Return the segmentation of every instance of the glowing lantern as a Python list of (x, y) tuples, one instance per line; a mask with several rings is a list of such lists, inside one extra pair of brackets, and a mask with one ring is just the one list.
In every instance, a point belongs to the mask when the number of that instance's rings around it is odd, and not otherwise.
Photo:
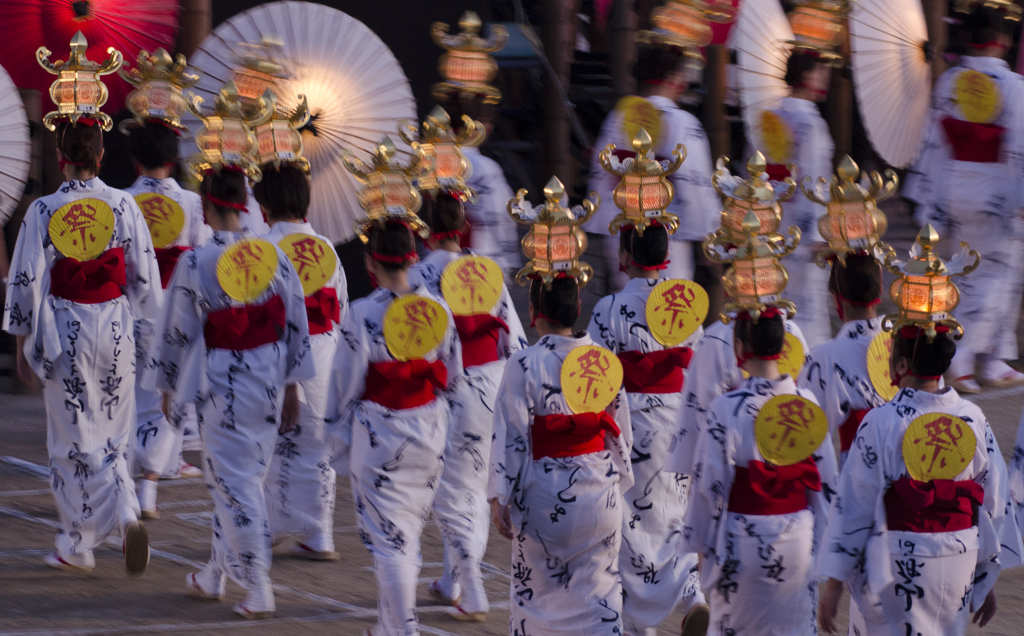
[(461, 32), (457, 35), (448, 34), (448, 24), (440, 22), (433, 23), (431, 33), (435, 43), (447, 50), (439, 59), (438, 70), (445, 81), (432, 85), (432, 96), (439, 101), (445, 101), (453, 92), (484, 96), (484, 103), (497, 104), (501, 97), (500, 91), (487, 83), (495, 78), (498, 68), (491, 54), (502, 49), (508, 40), (508, 32), (503, 26), (491, 25), (489, 38), (483, 38), (478, 35), (483, 23), (475, 12), (468, 11), (460, 18), (459, 25)]
[(52, 131), (56, 129), (55, 120), (68, 120), (76, 124), (82, 116), (98, 120), (104, 131), (109, 131), (112, 127), (113, 122), (107, 114), (100, 112), (100, 108), (107, 102), (108, 91), (100, 77), (119, 70), (123, 60), (121, 53), (112, 48), (107, 49), (108, 57), (102, 64), (90, 61), (86, 56), (88, 44), (82, 32), (78, 31), (70, 42), (70, 55), (68, 60), (54, 63), (49, 60), (51, 52), (43, 46), (36, 50), (37, 61), (46, 70), (59, 77), (50, 87), (50, 96), (59, 109), (44, 116), (43, 122), (47, 129)]
[(240, 102), (234, 82), (229, 81), (222, 88), (217, 97), (213, 114), (203, 114), (201, 107), (204, 101), (200, 96), (192, 95), (187, 107), (191, 113), (202, 120), (203, 126), (195, 133), (195, 142), (201, 154), (189, 161), (193, 176), (201, 180), (206, 172), (211, 169), (217, 170), (226, 165), (242, 168), (252, 179), (259, 180), (261, 173), (255, 160), (256, 138), (249, 127), (267, 122), (273, 113), (268, 102), (262, 98), (251, 108), (247, 108)]
[(654, 29), (637, 32), (636, 38), (639, 43), (661, 45), (682, 49), (684, 56), (689, 59), (692, 66), (699, 68), (703, 65), (702, 49), (712, 42), (713, 33), (710, 22), (732, 22), (735, 10), (730, 3), (701, 0), (671, 0), (652, 11), (650, 17)]
[(421, 177), (426, 172), (426, 160), (421, 150), (415, 148), (416, 154), (410, 164), (404, 165), (394, 159), (396, 149), (391, 139), (386, 136), (378, 145), (371, 166), (356, 158), (346, 155), (342, 156), (345, 166), (365, 187), (359, 194), (360, 205), (367, 214), (366, 218), (356, 222), (355, 231), (365, 244), (369, 241), (368, 231), (373, 224), (383, 228), (388, 220), (397, 220), (405, 223), (425, 239), (429, 234), (428, 228), (416, 214), (423, 202), (419, 191), (413, 184), (413, 179)]
[(179, 54), (173, 58), (162, 48), (158, 48), (152, 55), (145, 51), (140, 51), (137, 59), (136, 68), (126, 72), (124, 68), (119, 69), (119, 76), (137, 88), (126, 98), (126, 105), (134, 116), (134, 120), (127, 120), (121, 124), (120, 129), (125, 133), (127, 127), (136, 124), (144, 124), (147, 119), (160, 119), (179, 132), (188, 131), (181, 123), (180, 119), (187, 107), (187, 103), (182, 93), (183, 89), (191, 88), (200, 78), (185, 72), (187, 64), (185, 56)]
[(843, 23), (850, 8), (849, 0), (797, 0), (797, 6), (789, 17), (795, 40), (789, 43), (794, 45), (794, 51), (803, 50), (817, 52), (825, 63), (839, 64), (843, 58), (834, 50), (843, 42), (844, 28)]
[(667, 227), (670, 235), (678, 229), (679, 221), (678, 216), (665, 212), (675, 195), (674, 186), (667, 180), (667, 176), (677, 171), (686, 158), (685, 148), (680, 143), (673, 151), (673, 160), (664, 164), (654, 159), (652, 151), (652, 139), (645, 129), (641, 128), (632, 142), (635, 156), (619, 164), (614, 154), (615, 144), (610, 144), (598, 155), (601, 166), (610, 173), (620, 177), (620, 182), (613, 191), (614, 204), (623, 211), (613, 219), (608, 230), (613, 234), (625, 226), (634, 226), (641, 237), (645, 228), (656, 222)]
[(282, 115), (278, 112), (276, 97), (272, 91), (268, 90), (265, 98), (273, 114), (270, 120), (255, 127), (258, 160), (261, 165), (269, 163), (279, 165), (283, 162), (298, 165), (308, 174), (310, 170), (310, 163), (302, 156), (303, 150), (302, 136), (298, 130), (310, 120), (310, 114), (305, 96), (299, 96), (299, 103), (295, 111), (288, 115)]
[(486, 134), (483, 125), (464, 115), (462, 128), (458, 133), (454, 132), (449, 115), (443, 108), (436, 105), (422, 125), (422, 137), (415, 127), (405, 122), (400, 122), (399, 134), (403, 140), (415, 149), (421, 149), (426, 159), (427, 173), (418, 180), (418, 188), (435, 193), (440, 190), (444, 190), (465, 200), (476, 199), (476, 193), (464, 183), (472, 176), (472, 165), (460, 150), (461, 146), (473, 147), (481, 144)]

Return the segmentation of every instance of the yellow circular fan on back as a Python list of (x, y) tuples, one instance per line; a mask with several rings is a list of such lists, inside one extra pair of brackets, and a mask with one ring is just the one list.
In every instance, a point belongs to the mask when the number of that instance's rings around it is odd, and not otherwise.
[(646, 303), (645, 314), (648, 326), (657, 342), (666, 347), (675, 347), (691, 336), (704, 321), (707, 316), (709, 308), (709, 299), (705, 290), (694, 282), (686, 280), (668, 280), (660, 283), (652, 289)]
[(892, 332), (882, 332), (874, 337), (867, 351), (867, 366), (870, 379), (875, 392), (888, 402), (892, 400), (899, 391), (899, 387), (893, 386), (890, 371), (890, 358), (894, 340)]
[(974, 458), (976, 447), (976, 437), (972, 428), (961, 418), (943, 413), (930, 413), (914, 419), (904, 434), (902, 449), (903, 457), (909, 473), (912, 478), (919, 481), (928, 481), (938, 479), (953, 479), (961, 473)]
[(563, 362), (560, 374), (563, 395), (571, 411), (578, 414), (603, 411), (612, 401), (620, 390), (623, 380), (623, 371), (621, 363), (615, 355), (608, 350), (594, 345), (588, 345), (574, 348)]
[(814, 403), (797, 395), (779, 395), (770, 399), (759, 411), (754, 428), (755, 438), (758, 449), (766, 461), (776, 465), (785, 466), (798, 463), (808, 458), (823, 442), (828, 431), (828, 423), (824, 411)]
[(273, 244), (263, 239), (244, 239), (228, 247), (219, 258), (216, 267), (217, 279), (222, 288), (230, 298), (247, 304), (252, 302), (265, 292), (274, 278), (278, 264), (278, 252)]
[(793, 145), (793, 137), (792, 132), (787, 122), (775, 112), (764, 110), (761, 115), (761, 134), (763, 142), (763, 148), (768, 164), (785, 164), (791, 161)]
[[(623, 115), (623, 131), (627, 140), (633, 140), (642, 128), (646, 130), (652, 140), (652, 149), (657, 146), (661, 128), (661, 113), (650, 101), (638, 96), (627, 96), (622, 98), (617, 102), (615, 110)], [(622, 149), (623, 150), (631, 150), (628, 142)]]
[(997, 118), (1001, 110), (1001, 97), (999, 88), (995, 81), (986, 74), (973, 70), (967, 70), (960, 73), (955, 81), (954, 92), (954, 99), (966, 120), (973, 123), (990, 124)]
[(134, 197), (141, 210), (149, 229), (154, 247), (159, 249), (168, 247), (178, 238), (184, 226), (185, 220), (184, 211), (178, 203), (164, 195), (156, 193), (141, 193)]
[[(781, 356), (778, 360), (778, 365), (780, 373), (784, 375), (788, 375), (794, 379), (798, 378), (802, 369), (805, 359), (805, 351), (800, 339), (790, 332), (786, 332), (784, 338), (783, 348), (781, 352)], [(745, 369), (742, 373), (744, 378), (749, 377), (749, 373)]]
[(467, 256), (453, 261), (444, 269), (441, 279), (441, 289), (443, 297), (454, 315), (467, 316), (489, 313), (497, 304), (501, 297), (503, 284), (503, 276), (500, 266), (492, 260), (481, 256)]
[(333, 247), (321, 238), (309, 234), (295, 233), (282, 238), (278, 245), (289, 259), (298, 275), (303, 288), (304, 295), (309, 296), (322, 289), (335, 273), (337, 266), (337, 256)]
[(92, 260), (105, 252), (114, 232), (115, 218), (113, 211), (107, 203), (99, 199), (87, 198), (71, 202), (61, 207), (52, 215), (48, 227), (48, 233), (51, 241), (57, 250), (65, 256), (81, 261)]
[(441, 344), (448, 327), (448, 315), (445, 310), (438, 302), (414, 294), (410, 294), (396, 299), (389, 306), (384, 315), (383, 333), (388, 350), (398, 361), (405, 361), (423, 358)]

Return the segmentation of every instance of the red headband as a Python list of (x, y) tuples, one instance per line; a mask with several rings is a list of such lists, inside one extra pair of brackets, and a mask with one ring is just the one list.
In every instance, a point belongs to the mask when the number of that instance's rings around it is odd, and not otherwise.
[(460, 230), (453, 230), (449, 231), (443, 232), (438, 232), (432, 233), (430, 238), (437, 241), (442, 241), (448, 239), (454, 239), (461, 238), (464, 233)]
[(395, 264), (403, 264), (414, 261), (418, 255), (414, 250), (401, 255), (384, 255), (375, 251), (370, 253), (370, 257), (382, 263)]
[(247, 207), (245, 203), (239, 203), (225, 200), (210, 194), (204, 194), (205, 198), (214, 205), (220, 207), (233, 209), (239, 211), (246, 211)]

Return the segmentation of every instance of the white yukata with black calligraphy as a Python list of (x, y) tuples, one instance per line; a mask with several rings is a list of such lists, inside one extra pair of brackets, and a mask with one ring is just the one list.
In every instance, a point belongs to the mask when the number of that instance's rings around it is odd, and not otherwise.
[[(415, 610), (417, 581), (422, 563), (420, 539), (431, 512), (443, 469), (449, 414), (448, 401), (439, 398), (417, 407), (393, 409), (364, 398), (370, 365), (397, 362), (389, 350), (383, 334), (384, 313), (399, 295), (380, 287), (366, 297), (352, 302), (342, 329), (334, 365), (327, 419), (335, 443), (336, 467), (348, 466), (360, 537), (374, 559), (378, 588), (379, 622), (371, 629), (373, 636), (414, 636), (420, 632)], [(448, 327), (439, 345), (423, 358), (428, 362), (441, 361), (447, 370), (448, 391), (462, 374), (461, 353), (452, 317), (447, 315)], [(409, 292), (436, 302), (444, 303), (421, 284)]]
[[(331, 456), (330, 441), (324, 425), (333, 363), (339, 337), (339, 326), (348, 310), (346, 277), (340, 261), (336, 257), (334, 274), (325, 282), (324, 289), (332, 289), (338, 301), (340, 320), (327, 331), (310, 335), (310, 346), (315, 372), (311, 377), (300, 382), (300, 411), (298, 425), (293, 431), (279, 435), (266, 481), (268, 508), (271, 532), (274, 537), (284, 534), (298, 533), (302, 545), (314, 552), (334, 552), (333, 526), (336, 491), (336, 473), (330, 462)], [(308, 222), (277, 222), (263, 238), (275, 244), (293, 233), (318, 237), (330, 246), (330, 241), (316, 232)], [(301, 280), (306, 273), (297, 268), (297, 273)], [(307, 296), (307, 304), (313, 299)]]
[[(645, 629), (659, 626), (682, 600), (688, 607), (705, 600), (700, 590), (696, 553), (682, 554), (679, 550), (687, 499), (688, 475), (664, 471), (669, 449), (675, 438), (683, 395), (682, 391), (673, 393), (627, 393), (633, 434), (631, 461), (635, 484), (624, 495), (625, 503), (622, 546), (620, 550), (620, 570), (624, 592), (623, 612), (625, 632), (629, 634), (643, 634)], [(588, 328), (591, 338), (614, 353), (639, 352), (644, 354), (667, 349), (652, 334), (647, 324), (646, 305), (653, 288), (667, 279), (648, 279), (636, 278), (629, 281), (620, 293), (604, 297), (595, 306)], [(676, 347), (692, 349), (701, 339), (704, 330), (698, 324), (696, 331)]]
[(632, 429), (624, 390), (620, 390), (607, 409), (622, 433), (604, 435), (605, 450), (565, 458), (535, 457), (534, 416), (572, 414), (562, 393), (561, 372), (563, 362), (574, 348), (595, 344), (588, 334), (575, 337), (548, 335), (509, 359), (496, 402), (489, 496), (503, 506), (509, 506), (515, 534), (512, 546), (510, 597), (510, 636), (593, 635), (622, 636), (622, 587), (619, 571), (620, 536), (624, 515), (622, 495), (634, 484), (631, 465)]
[[(1003, 568), (1020, 565), (1021, 541), (1010, 503), (1006, 467), (987, 420), (978, 406), (961, 398), (949, 386), (937, 394), (905, 388), (890, 402), (872, 410), (863, 420), (843, 470), (819, 558), (818, 574), (845, 582), (852, 595), (850, 634), (905, 636), (962, 636), (970, 622), (970, 613), (979, 609)], [(976, 439), (974, 455), (955, 481), (973, 481), (984, 490), (983, 503), (974, 506), (977, 518), (974, 526), (957, 531), (917, 532), (891, 530), (887, 528), (886, 495), (896, 481), (909, 475), (903, 453), (904, 434), (915, 418), (934, 412), (960, 417), (969, 425)], [(950, 432), (936, 426), (939, 444), (946, 445)]]
[[(169, 424), (162, 410), (162, 396), (158, 390), (146, 388), (143, 384), (144, 370), (155, 368), (153, 336), (157, 326), (149, 321), (137, 321), (136, 326), (137, 358), (136, 404), (138, 419), (134, 442), (136, 463), (147, 471), (163, 475), (176, 473), (186, 426), (176, 427)], [(213, 231), (206, 225), (200, 195), (183, 189), (173, 178), (162, 179), (141, 176), (125, 191), (134, 197), (149, 193), (159, 194), (170, 199), (180, 206), (184, 215), (184, 222), (180, 232), (166, 247), (171, 248), (193, 248), (206, 243)], [(163, 271), (167, 265), (161, 263), (157, 248), (158, 264), (161, 268), (161, 279), (166, 277), (168, 282), (173, 271)], [(160, 209), (151, 211), (141, 207), (144, 218)], [(193, 407), (189, 407), (189, 420), (194, 420)]]
[(814, 403), (814, 395), (798, 387), (789, 375), (773, 381), (755, 376), (742, 381), (736, 389), (718, 397), (711, 403), (706, 416), (706, 427), (701, 433), (684, 530), (684, 544), (688, 550), (705, 554), (700, 578), (705, 590), (710, 591), (711, 621), (708, 633), (717, 636), (792, 636), (817, 634), (817, 605), (818, 585), (813, 562), (826, 525), (829, 505), (825, 494), (836, 486), (837, 466), (829, 434), (812, 455), (821, 479), (821, 491), (806, 490), (808, 507), (787, 514), (741, 514), (728, 510), (738, 468), (747, 468), (752, 461), (765, 462), (756, 440), (754, 423), (763, 405), (777, 395), (797, 395)]
[[(3, 325), (10, 334), (26, 337), (24, 352), (34, 372), (42, 379), (47, 419), (47, 441), (51, 484), (60, 520), (56, 543), (61, 558), (91, 567), (93, 550), (109, 533), (122, 531), (140, 512), (127, 461), (136, 421), (134, 323), (159, 314), (163, 299), (159, 274), (148, 229), (132, 196), (94, 179), (64, 182), (56, 193), (37, 199), (27, 211), (11, 263)], [(126, 280), (122, 296), (100, 303), (80, 303), (51, 295), (51, 274), (56, 263), (66, 257), (52, 244), (48, 230), (51, 217), (64, 206), (83, 199), (98, 199), (111, 207), (115, 223), (106, 250), (122, 249)], [(84, 216), (88, 211), (71, 209), (65, 213)]]
[[(841, 447), (839, 464), (842, 469), (848, 450), (847, 441), (852, 442), (858, 423), (853, 421), (846, 427), (842, 427), (851, 417), (885, 403), (885, 399), (876, 392), (868, 372), (868, 349), (873, 339), (882, 332), (882, 318), (846, 321), (835, 338), (815, 346), (808, 355), (798, 381), (798, 385), (811, 391), (828, 418), (830, 432), (834, 439), (840, 439)], [(887, 359), (882, 364), (889, 364)]]
[[(675, 440), (670, 447), (664, 470), (692, 476), (696, 449), (708, 407), (715, 398), (737, 387), (744, 378), (742, 370), (738, 367), (733, 344), (734, 323), (725, 324), (718, 319), (704, 331), (702, 339), (697, 345), (688, 370), (683, 392), (684, 397), (679, 413), (678, 427)], [(793, 320), (785, 320), (784, 325), (787, 334), (791, 334), (799, 340), (805, 352), (809, 350), (799, 326)]]
[[(460, 606), (468, 613), (487, 612), (489, 607), (483, 584), (480, 567), (486, 548), (491, 521), (487, 495), (495, 399), (507, 359), (514, 353), (528, 346), (524, 331), (506, 286), (502, 283), (502, 293), (493, 312), (509, 327), (508, 331), (499, 330), (497, 361), (463, 368), (463, 375), (453, 382), (455, 388), (446, 395), (451, 413), (449, 423), (444, 469), (434, 502), (434, 509), (444, 542), (444, 574), (437, 583), (439, 590), (449, 599), (461, 598)], [(410, 269), (410, 285), (423, 284), (438, 298), (442, 297), (441, 278), (446, 266), (471, 252), (463, 254), (436, 249)]]
[[(172, 418), (179, 419), (186, 403), (196, 403), (203, 446), (203, 472), (215, 506), (210, 560), (202, 573), (202, 588), (210, 593), (224, 589), (225, 575), (247, 590), (269, 593), (271, 557), (270, 530), (264, 484), (278, 435), (286, 386), (310, 379), (316, 373), (311, 352), (302, 285), (290, 261), (276, 245), (277, 268), (265, 291), (248, 304), (228, 297), (218, 280), (217, 263), (226, 250), (240, 241), (257, 238), (248, 229), (241, 232), (214, 231), (210, 241), (181, 256), (167, 291), (167, 313), (159, 332), (162, 340), (157, 355), (156, 387), (172, 393)], [(205, 332), (210, 314), (223, 310), (241, 310), (271, 303), (277, 296), (283, 304), (285, 323), (277, 341), (241, 351), (208, 347)]]
[(522, 261), (517, 224), (507, 213), (507, 202), (515, 196), (505, 177), (502, 167), (494, 160), (482, 154), (479, 148), (463, 146), (459, 149), (472, 165), (472, 174), (465, 184), (477, 193), (476, 201), (468, 201), (465, 205), (466, 217), (471, 226), (469, 234), (470, 246), (474, 253), (490, 258), (499, 264), (505, 273), (519, 268)]

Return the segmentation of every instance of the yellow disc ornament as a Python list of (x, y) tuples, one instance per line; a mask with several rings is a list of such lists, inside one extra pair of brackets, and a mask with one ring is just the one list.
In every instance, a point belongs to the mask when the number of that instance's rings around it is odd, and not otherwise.
[(180, 235), (185, 223), (185, 213), (179, 204), (165, 195), (154, 193), (142, 193), (134, 197), (139, 206), (145, 219), (151, 235), (154, 248), (165, 248), (171, 245)]
[(63, 255), (81, 261), (86, 261), (94, 259), (106, 251), (114, 231), (115, 217), (111, 207), (103, 200), (88, 198), (68, 203), (60, 208), (52, 215), (48, 227), (48, 234), (55, 248)]
[[(805, 359), (805, 350), (800, 340), (792, 333), (786, 332), (784, 337), (783, 348), (780, 354), (778, 361), (779, 372), (784, 375), (790, 375), (794, 380), (798, 378), (802, 369)], [(744, 378), (749, 377), (749, 373), (745, 369), (742, 373)]]
[(892, 400), (900, 390), (897, 386), (893, 386), (890, 371), (890, 359), (894, 340), (892, 332), (880, 332), (870, 343), (867, 353), (867, 366), (870, 379), (875, 392), (888, 402)]
[(766, 110), (761, 114), (761, 134), (766, 158), (769, 164), (788, 164), (791, 160), (793, 145), (793, 135), (791, 129), (784, 119), (774, 112)]
[(675, 347), (691, 336), (704, 321), (707, 316), (709, 308), (709, 298), (704, 289), (692, 281), (684, 280), (667, 280), (656, 285), (650, 294), (646, 303), (645, 314), (648, 326), (657, 342), (666, 347)]
[(617, 357), (607, 349), (592, 345), (576, 347), (564, 360), (561, 368), (560, 377), (563, 394), (571, 411), (577, 414), (603, 411), (612, 401), (620, 390), (623, 380), (623, 369)]
[(481, 256), (469, 256), (452, 261), (443, 271), (441, 279), (441, 289), (443, 297), (454, 315), (461, 316), (469, 316), (489, 313), (498, 303), (502, 295), (503, 276), (500, 266), (492, 260)]
[(959, 74), (955, 82), (954, 91), (954, 100), (968, 122), (983, 124), (990, 124), (997, 118), (1001, 110), (1001, 97), (999, 88), (992, 78), (985, 74), (974, 70), (966, 70)]
[(754, 428), (755, 438), (758, 449), (767, 462), (777, 465), (786, 466), (798, 463), (808, 458), (823, 442), (828, 431), (828, 423), (824, 411), (811, 401), (796, 395), (780, 395), (770, 399), (760, 410), (756, 419)]
[(309, 296), (322, 289), (335, 273), (337, 266), (337, 255), (332, 246), (319, 237), (302, 233), (295, 233), (284, 237), (278, 245), (289, 259), (300, 279), (305, 296)]
[(912, 478), (919, 481), (929, 481), (937, 479), (953, 479), (959, 475), (975, 457), (976, 437), (970, 425), (961, 418), (943, 413), (930, 413), (914, 419), (904, 434), (902, 449), (903, 457), (909, 473)]
[(218, 282), (230, 298), (247, 304), (254, 301), (267, 290), (275, 275), (278, 264), (278, 252), (273, 244), (263, 239), (245, 239), (234, 244), (227, 248), (218, 259), (216, 270)]
[(384, 315), (383, 333), (388, 350), (394, 358), (400, 361), (406, 361), (423, 358), (442, 343), (448, 324), (448, 315), (445, 310), (438, 302), (410, 293), (393, 301), (389, 306)]
[(652, 148), (657, 147), (661, 126), (661, 113), (652, 103), (642, 97), (634, 96), (628, 96), (621, 98), (614, 109), (622, 115), (623, 131), (626, 140), (631, 140), (635, 138), (641, 129), (646, 130), (652, 140)]

